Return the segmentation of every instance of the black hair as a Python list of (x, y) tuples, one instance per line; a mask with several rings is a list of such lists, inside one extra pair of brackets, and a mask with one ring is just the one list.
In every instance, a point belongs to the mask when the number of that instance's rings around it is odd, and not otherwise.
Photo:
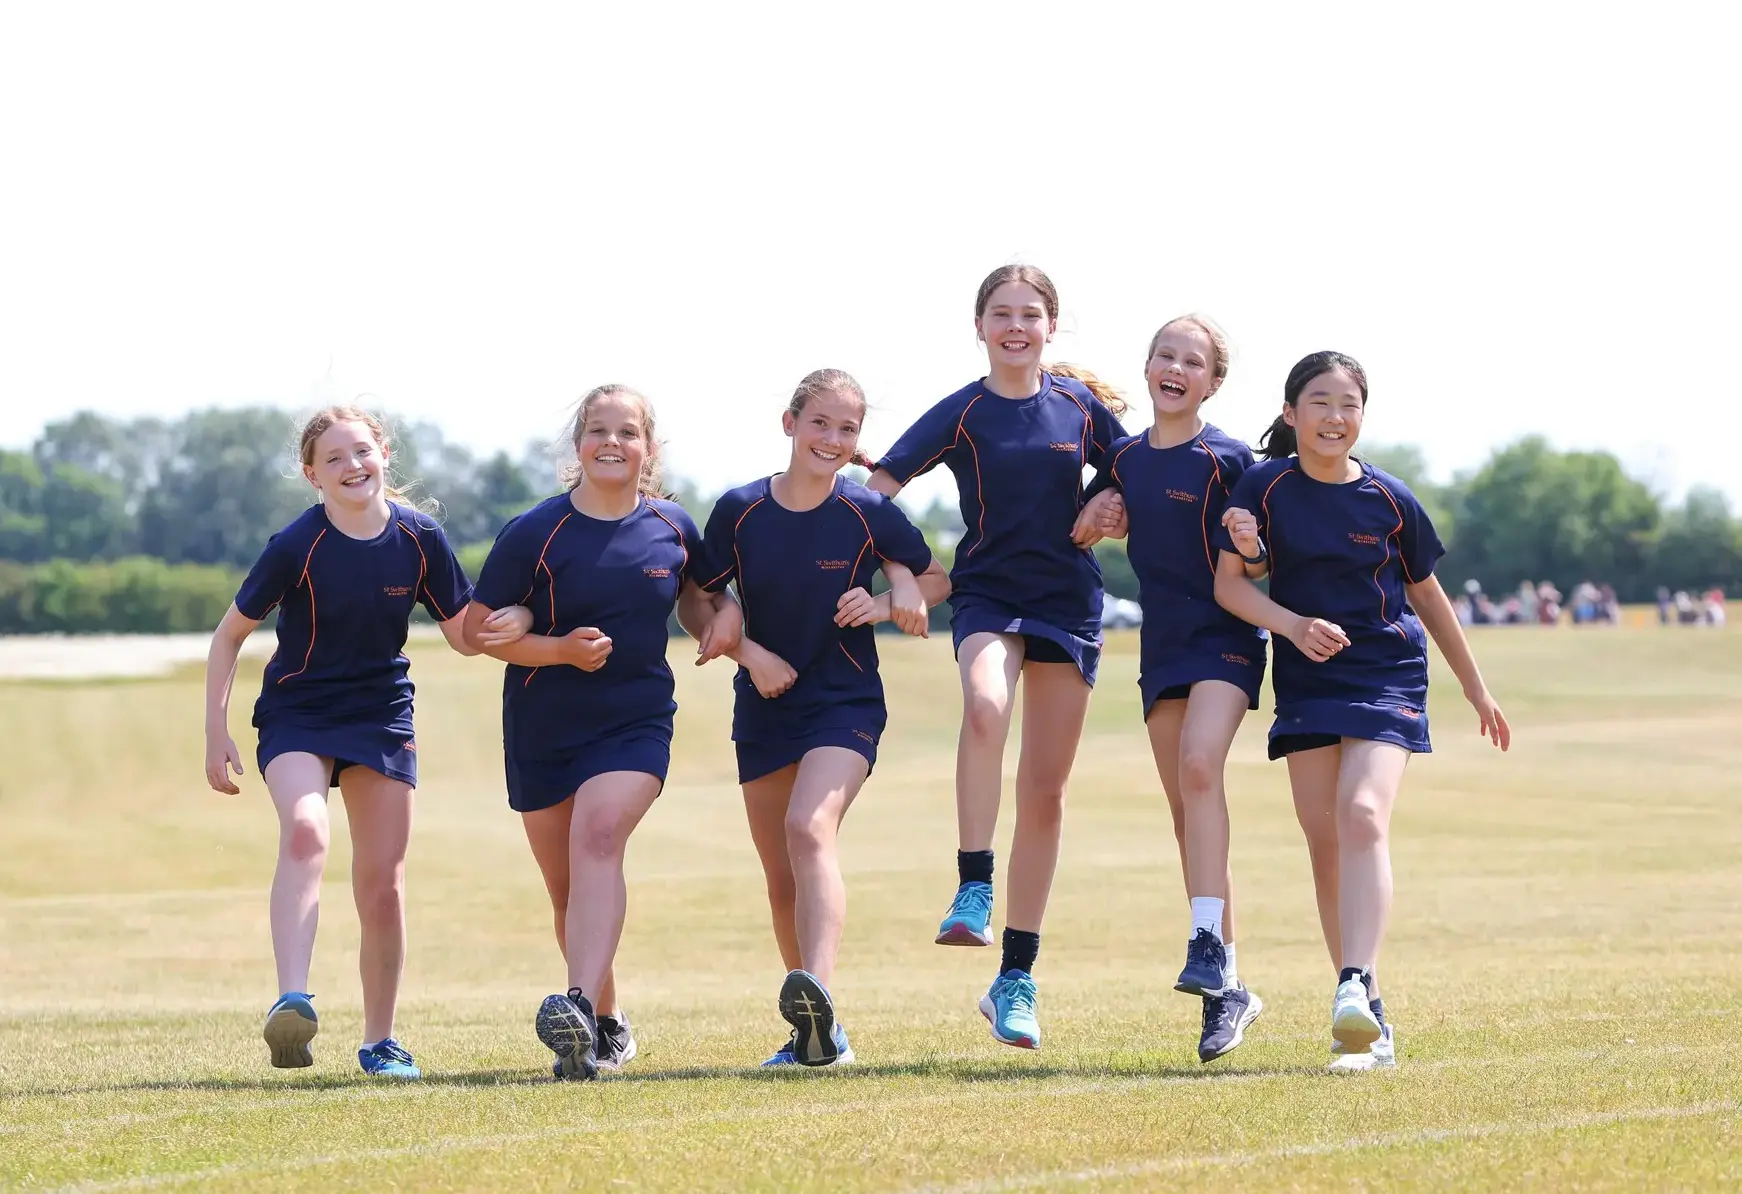
[[(1296, 407), (1301, 394), (1313, 379), (1333, 369), (1342, 369), (1357, 383), (1364, 408), (1368, 397), (1367, 377), (1361, 365), (1350, 356), (1334, 351), (1325, 350), (1309, 354), (1294, 365), (1285, 381), (1284, 400), (1288, 407)], [(1295, 454), (1298, 449), (1295, 429), (1279, 414), (1259, 440), (1257, 451), (1262, 460), (1284, 459)]]

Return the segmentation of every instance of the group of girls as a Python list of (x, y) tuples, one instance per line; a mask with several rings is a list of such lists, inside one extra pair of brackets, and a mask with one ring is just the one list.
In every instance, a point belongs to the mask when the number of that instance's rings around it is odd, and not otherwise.
[[(301, 462), (322, 500), (270, 541), (213, 639), (207, 688), (209, 783), (233, 794), (241, 763), (224, 721), (240, 641), (276, 606), (278, 645), (255, 709), (259, 764), (280, 819), (280, 850), (270, 907), (280, 992), (264, 1029), (274, 1066), (309, 1066), (317, 1019), (306, 987), (327, 837), (326, 791), (340, 787), (352, 825), (365, 1011), (364, 1071), (410, 1078), (420, 1073), (392, 1031), (403, 951), (403, 870), (416, 768), (404, 637), (413, 602), (424, 603), (455, 650), (503, 660), (505, 782), (552, 901), (568, 984), (542, 1002), (534, 1022), (558, 1078), (590, 1078), (628, 1063), (637, 1050), (612, 974), (626, 913), (625, 846), (668, 774), (675, 707), (666, 628), (672, 615), (698, 643), (696, 665), (724, 656), (738, 664), (732, 732), (750, 832), (765, 873), (776, 942), (786, 971), (777, 1003), (790, 1035), (763, 1065), (830, 1066), (854, 1059), (830, 993), (846, 911), (836, 836), (873, 767), (887, 721), (874, 624), (925, 636), (929, 607), (948, 598), (963, 699), (956, 771), (958, 889), (935, 937), (939, 945), (992, 946), (993, 845), (1016, 685), (1025, 685), (1015, 815), (999, 971), (978, 1006), (1002, 1044), (1039, 1047), (1035, 962), (1059, 850), (1064, 798), (1100, 657), (1102, 586), (1093, 543), (1126, 534), (1144, 608), (1139, 685), (1143, 715), (1178, 842), (1192, 926), (1176, 989), (1203, 999), (1202, 1061), (1235, 1049), (1263, 1007), (1237, 970), (1224, 765), (1241, 718), (1257, 705), (1268, 641), (1275, 644), (1270, 758), (1286, 758), (1336, 982), (1331, 1069), (1348, 1073), (1396, 1063), (1374, 969), (1392, 896), (1387, 825), (1409, 755), (1428, 751), (1426, 634), (1434, 636), (1497, 747), (1510, 735), (1432, 570), (1443, 550), (1421, 505), (1398, 480), (1353, 457), (1368, 394), (1361, 366), (1341, 353), (1313, 353), (1289, 373), (1281, 412), (1254, 453), (1199, 417), (1229, 371), (1227, 339), (1206, 317), (1176, 318), (1152, 337), (1145, 369), (1154, 425), (1127, 437), (1121, 398), (1085, 370), (1041, 364), (1060, 312), (1056, 288), (1038, 268), (1009, 265), (991, 273), (976, 294), (975, 327), (988, 355), (987, 375), (933, 406), (875, 462), (857, 449), (867, 400), (850, 375), (826, 369), (803, 378), (782, 415), (792, 454), (785, 470), (726, 492), (702, 532), (661, 490), (652, 405), (623, 385), (595, 388), (577, 406), (565, 489), (505, 525), (472, 588), (436, 523), (402, 503), (385, 482), (389, 446), (379, 423), (354, 408), (327, 410), (304, 430)], [(893, 499), (908, 482), (942, 463), (956, 476), (965, 531), (948, 577)], [(839, 475), (849, 462), (871, 470), (865, 486)]]

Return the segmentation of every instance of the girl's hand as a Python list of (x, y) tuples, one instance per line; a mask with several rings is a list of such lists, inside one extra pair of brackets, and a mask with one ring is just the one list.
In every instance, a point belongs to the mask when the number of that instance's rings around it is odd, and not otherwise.
[(899, 573), (891, 580), (891, 586), (887, 595), (890, 618), (903, 633), (923, 638), (929, 637), (929, 608), (917, 582), (910, 573)]
[(1105, 537), (1123, 537), (1127, 532), (1126, 512), (1122, 496), (1111, 490), (1106, 490), (1092, 498), (1080, 512), (1072, 531), (1071, 540), (1078, 548), (1089, 548)]
[(584, 671), (591, 672), (596, 671), (604, 665), (611, 652), (613, 641), (596, 628), (581, 626), (563, 638), (565, 662)]
[(1481, 733), (1492, 740), (1493, 744), (1504, 752), (1510, 748), (1510, 728), (1501, 709), (1486, 688), (1482, 687), (1474, 692), (1465, 691), (1466, 698), (1479, 715)]
[(698, 644), (696, 667), (737, 651), (741, 642), (744, 625), (741, 607), (735, 602), (728, 602), (716, 612), (705, 628)]
[(890, 620), (890, 604), (887, 594), (874, 598), (862, 586), (844, 592), (837, 604), (837, 613), (834, 620), (838, 626), (847, 627), (871, 624)]
[(244, 771), (234, 739), (226, 731), (208, 731), (207, 736), (205, 767), (208, 784), (213, 790), (226, 794), (239, 794), (239, 789), (230, 777), (230, 771), (239, 777)]
[(1310, 659), (1316, 662), (1325, 662), (1348, 644), (1350, 640), (1341, 628), (1335, 624), (1321, 619), (1300, 617), (1296, 621), (1295, 626), (1288, 636), (1291, 642)]
[(741, 649), (740, 661), (749, 673), (753, 684), (764, 699), (773, 699), (782, 695), (796, 682), (797, 673), (784, 659), (758, 646), (747, 645)]
[(478, 646), (485, 649), (510, 645), (522, 638), (531, 628), (533, 621), (532, 612), (527, 607), (515, 605), (495, 610), (484, 621), (477, 638)]
[[(1227, 530), (1236, 549), (1243, 557), (1252, 558), (1259, 556), (1261, 548), (1256, 517), (1250, 512), (1242, 508), (1230, 507), (1225, 510), (1221, 521), (1223, 526)], [(1348, 644), (1345, 637), (1344, 645)]]

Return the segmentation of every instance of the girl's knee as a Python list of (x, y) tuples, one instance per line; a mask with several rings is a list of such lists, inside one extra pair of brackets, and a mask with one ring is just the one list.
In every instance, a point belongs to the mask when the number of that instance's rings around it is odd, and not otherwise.
[(1361, 790), (1342, 805), (1337, 818), (1337, 836), (1340, 843), (1351, 848), (1371, 847), (1382, 843), (1386, 840), (1388, 828), (1388, 812), (1385, 801), (1375, 793)]
[(1031, 790), (1019, 791), (1018, 806), (1018, 816), (1020, 820), (1041, 825), (1053, 825), (1062, 823), (1066, 792), (1063, 784), (1042, 786)]
[(794, 809), (788, 812), (784, 825), (785, 835), (789, 856), (796, 858), (813, 858), (823, 853), (834, 841), (834, 830), (826, 813), (821, 808), (807, 811)]
[(301, 863), (315, 862), (324, 858), (328, 848), (330, 834), (328, 820), (323, 806), (317, 811), (297, 811), (284, 824), (282, 831), (282, 850), (286, 857)]
[(360, 919), (367, 923), (398, 922), (404, 915), (404, 881), (402, 869), (395, 867), (392, 871), (354, 881), (356, 902)]
[(1007, 734), (1011, 708), (1008, 696), (1000, 692), (978, 691), (971, 690), (964, 698), (963, 728), (971, 738), (989, 741), (997, 741)]
[(1188, 747), (1182, 751), (1179, 761), (1179, 780), (1182, 796), (1187, 800), (1195, 801), (1215, 796), (1221, 787), (1222, 779), (1222, 761), (1214, 752)]
[(636, 820), (619, 808), (588, 810), (582, 818), (576, 842), (583, 857), (596, 860), (607, 860), (620, 857), (623, 853)]

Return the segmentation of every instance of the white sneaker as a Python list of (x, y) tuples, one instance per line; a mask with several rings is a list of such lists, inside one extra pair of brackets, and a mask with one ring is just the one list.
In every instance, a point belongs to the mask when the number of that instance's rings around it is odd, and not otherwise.
[(1340, 1042), (1334, 1042), (1331, 1049), (1332, 1057), (1328, 1070), (1334, 1074), (1349, 1074), (1365, 1072), (1380, 1068), (1394, 1068), (1396, 1064), (1395, 1043), (1392, 1025), (1383, 1025), (1382, 1036), (1373, 1043), (1368, 1051), (1358, 1053), (1346, 1052)]
[(1340, 984), (1334, 997), (1332, 1019), (1332, 1037), (1343, 1046), (1343, 1052), (1347, 1054), (1366, 1053), (1382, 1035), (1382, 1026), (1370, 1008), (1367, 986), (1358, 976)]

